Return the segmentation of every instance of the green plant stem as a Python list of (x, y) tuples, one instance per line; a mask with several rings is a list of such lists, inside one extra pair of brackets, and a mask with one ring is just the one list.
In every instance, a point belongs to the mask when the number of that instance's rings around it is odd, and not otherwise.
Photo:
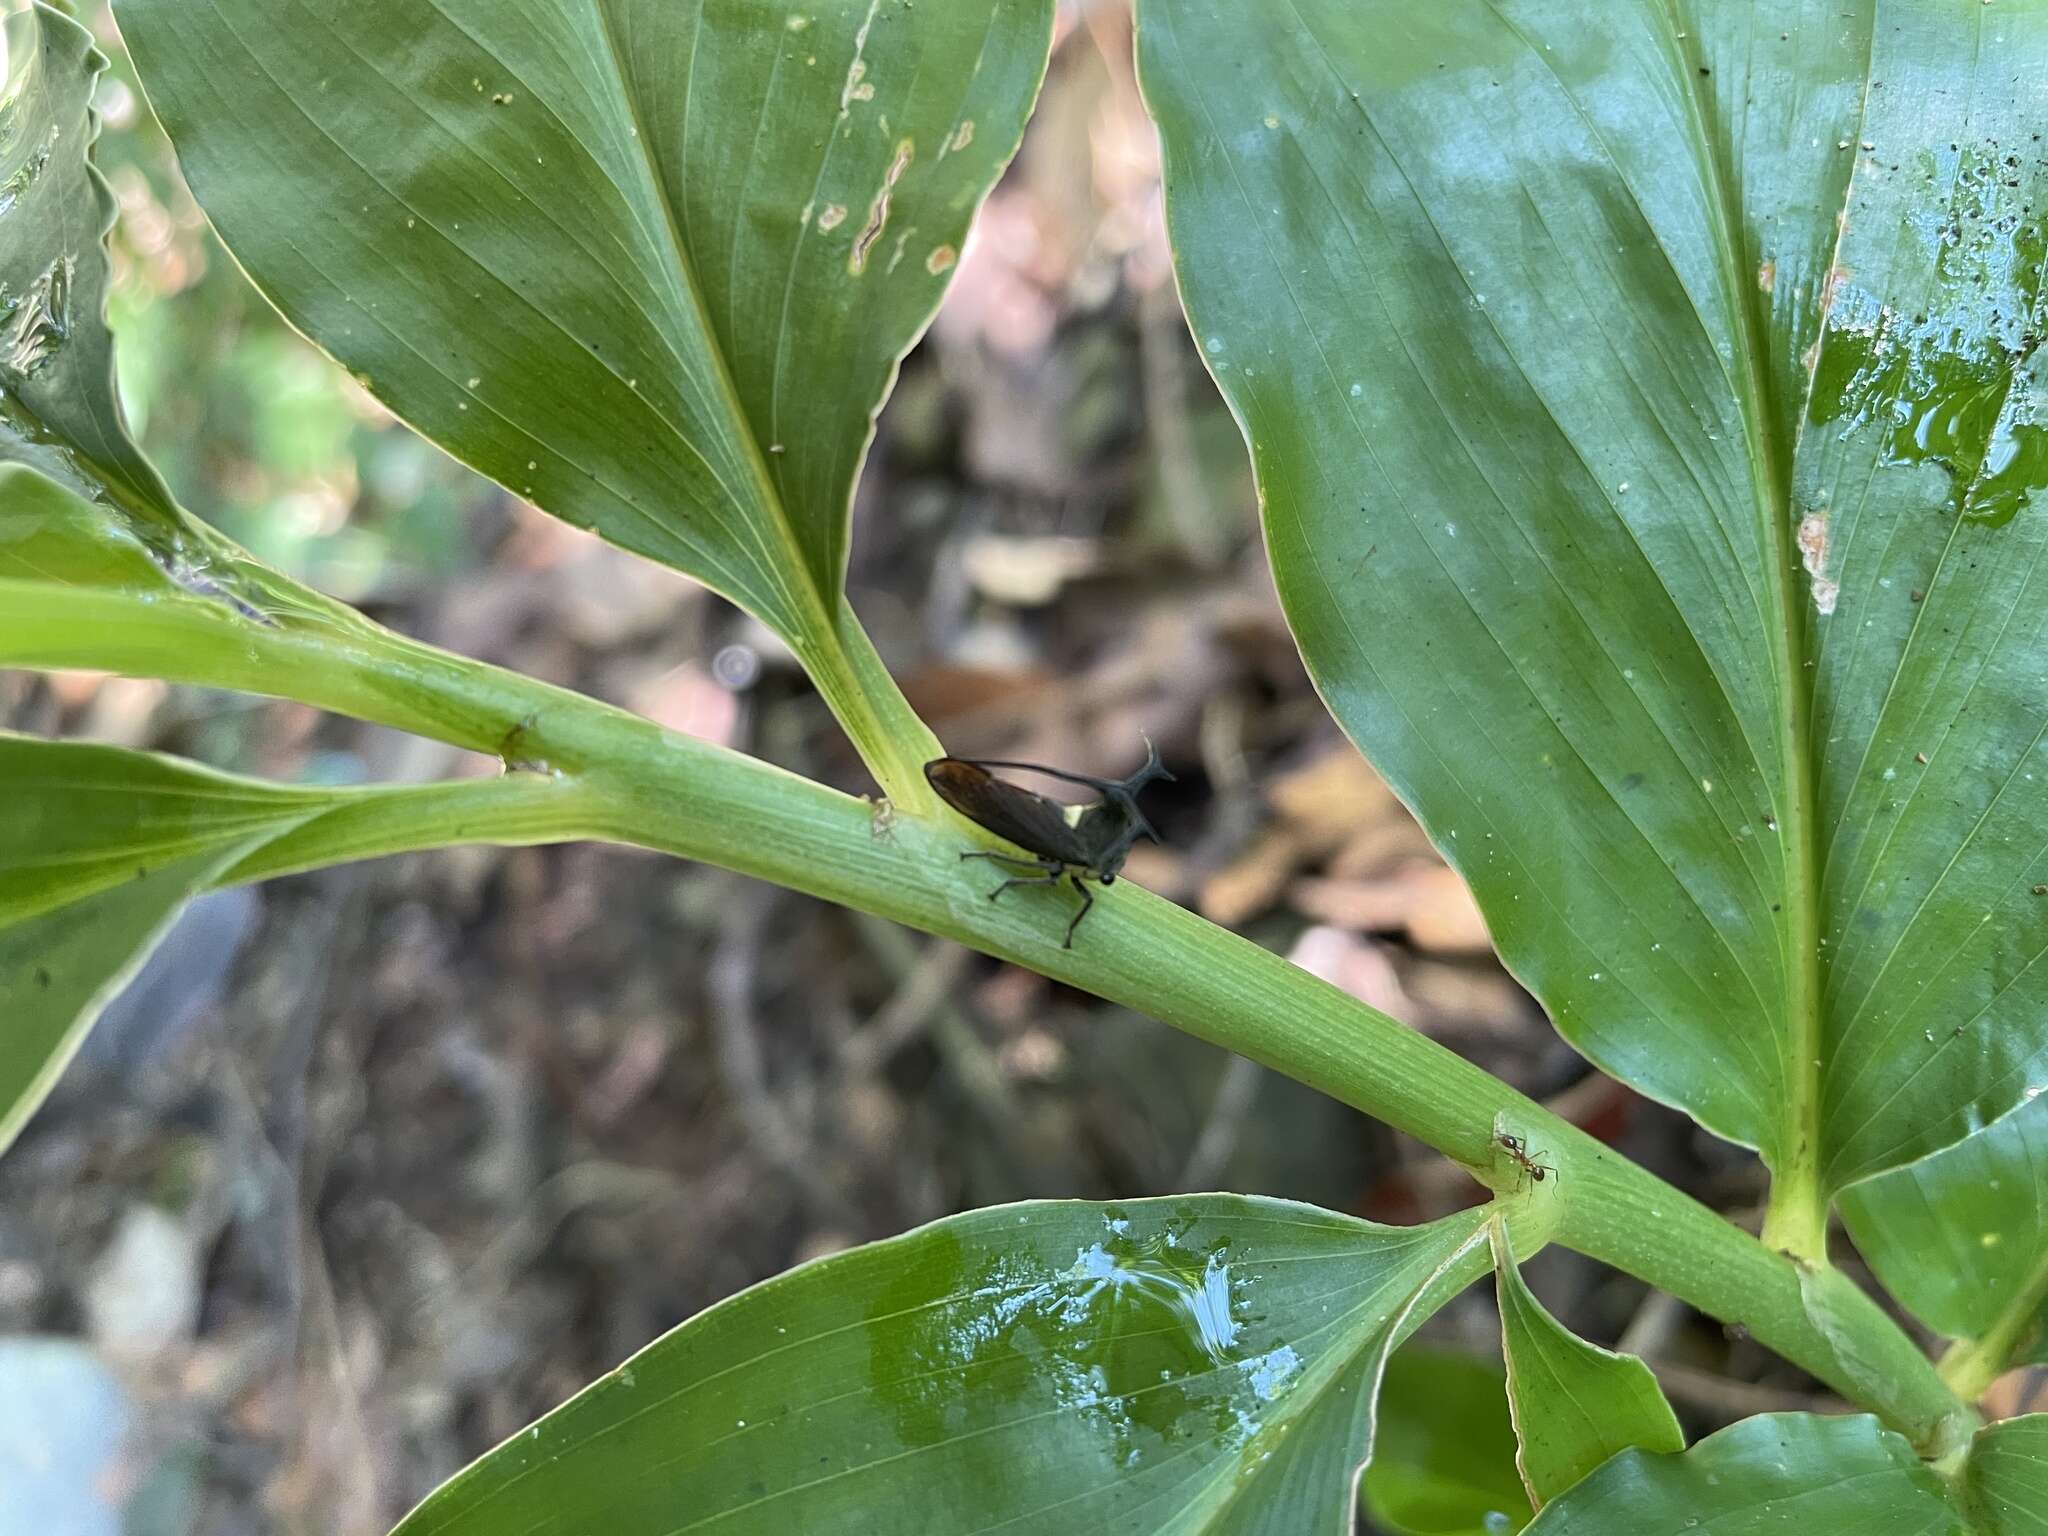
[(842, 598), (829, 636), (798, 647), (799, 659), (880, 786), (898, 808), (916, 814), (932, 810), (937, 804), (922, 771), (922, 765), (942, 753), (936, 738), (908, 704), (849, 605)]
[(247, 883), (341, 863), (430, 847), (485, 843), (509, 847), (601, 838), (604, 817), (602, 800), (581, 778), (518, 771), (491, 778), (334, 791), (343, 801), (259, 846), (221, 873), (219, 885)]
[(1969, 1424), (1969, 1416), (1915, 1345), (1860, 1292), (1852, 1293), (1855, 1362), (1807, 1315), (1795, 1266), (1707, 1209), (1456, 1055), (1272, 954), (1138, 888), (1104, 891), (1071, 951), (1058, 946), (1071, 899), (1051, 892), (993, 905), (956, 858), (963, 834), (943, 823), (900, 817), (883, 829), (870, 808), (806, 784), (801, 793), (779, 783), (758, 794), (728, 771), (714, 777), (737, 793), (684, 822), (660, 785), (680, 764), (649, 761), (617, 782), (613, 837), (714, 862), (949, 937), (1138, 1010), (1296, 1078), (1433, 1145), (1485, 1178), (1494, 1177), (1492, 1126), (1498, 1113), (1542, 1128), (1532, 1143), (1558, 1170), (1557, 1240), (1660, 1287), (1755, 1336), (1853, 1398), (1866, 1402), (1924, 1447), (1940, 1447)]
[[(866, 802), (571, 693), (418, 645), (365, 623), (336, 632), (256, 631), (209, 604), (136, 604), (83, 591), (64, 594), (62, 632), (99, 631), (64, 656), (35, 637), (50, 633), (0, 589), (0, 664), (112, 667), (175, 680), (273, 692), (549, 770), (511, 777), (501, 821), (458, 816), (380, 831), (366, 816), (350, 832), (353, 856), (498, 835), (601, 837), (714, 863), (966, 944), (1148, 1014), (1295, 1078), (1427, 1142), (1502, 1189), (1520, 1177), (1495, 1156), (1495, 1117), (1504, 1115), (1557, 1170), (1555, 1238), (1729, 1321), (1883, 1417), (1932, 1455), (1951, 1449), (1975, 1422), (1928, 1360), (1874, 1303), (1844, 1282), (1824, 1330), (1807, 1312), (1794, 1263), (1450, 1051), (1257, 946), (1127, 882), (1103, 892), (1071, 950), (1059, 944), (1074, 898), (1058, 888), (988, 900), (989, 872), (957, 858), (971, 831), (951, 817)], [(289, 868), (290, 840), (238, 870), (240, 879)], [(95, 600), (109, 605), (104, 624), (78, 622)], [(471, 813), (492, 803), (481, 788), (462, 802)]]
[(1967, 1402), (1976, 1402), (1999, 1376), (2019, 1362), (2015, 1357), (2031, 1332), (2040, 1327), (2044, 1307), (2048, 1307), (2048, 1255), (2042, 1255), (2025, 1285), (2011, 1296), (1990, 1328), (1974, 1339), (1957, 1341), (1940, 1360), (1939, 1373), (1958, 1397)]

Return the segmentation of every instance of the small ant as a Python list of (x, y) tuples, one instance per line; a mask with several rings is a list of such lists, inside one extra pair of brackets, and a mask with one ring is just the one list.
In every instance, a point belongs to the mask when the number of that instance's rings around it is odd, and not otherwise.
[(1548, 1163), (1531, 1157), (1525, 1140), (1522, 1136), (1507, 1132), (1499, 1132), (1495, 1139), (1525, 1171), (1532, 1182), (1543, 1182), (1546, 1178), (1556, 1173), (1556, 1169)]

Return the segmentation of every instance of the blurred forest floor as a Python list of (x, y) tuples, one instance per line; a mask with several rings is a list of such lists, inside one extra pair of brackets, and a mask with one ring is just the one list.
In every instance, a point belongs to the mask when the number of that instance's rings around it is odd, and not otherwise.
[[(46, 1426), (69, 1389), (129, 1430), (116, 1463), (52, 1529), (152, 1533), (379, 1532), (438, 1481), (685, 1317), (795, 1262), (976, 1205), (1035, 1196), (1124, 1197), (1218, 1187), (1289, 1196), (1388, 1221), (1429, 1218), (1480, 1194), (1441, 1158), (1336, 1104), (1139, 1017), (942, 943), (708, 869), (608, 847), (410, 856), (219, 895), (195, 907), (0, 1168), (0, 1374), (31, 1385)], [(1464, 888), (1333, 725), (1307, 682), (1271, 591), (1243, 446), (1182, 325), (1162, 230), (1154, 141), (1130, 76), (1127, 16), (1108, 3), (1069, 14), (1022, 156), (983, 213), (944, 309), (885, 412), (857, 507), (851, 595), (911, 698), (953, 749), (1120, 774), (1156, 740), (1179, 780), (1157, 794), (1164, 845), (1133, 857), (1130, 875), (1283, 953), (1552, 1104), (1707, 1201), (1739, 1215), (1761, 1196), (1754, 1162), (1586, 1070), (1499, 965)], [(271, 314), (211, 238), (139, 96), (105, 15), (104, 165), (124, 210), (114, 241), (122, 380), (135, 426), (187, 505), (280, 566), (412, 635), (579, 689), (852, 790), (868, 787), (832, 721), (776, 642), (721, 600), (537, 513), (415, 439)], [(288, 704), (97, 676), (0, 674), (0, 724), (187, 755), (283, 780), (415, 780), (495, 770), (496, 764)], [(1582, 1332), (1649, 1352), (1696, 1431), (1757, 1408), (1801, 1405), (1810, 1382), (1625, 1278), (1554, 1252), (1531, 1268), (1545, 1300)], [(1437, 1334), (1486, 1348), (1488, 1294), (1439, 1318)], [(18, 1506), (0, 1536), (40, 1518)]]

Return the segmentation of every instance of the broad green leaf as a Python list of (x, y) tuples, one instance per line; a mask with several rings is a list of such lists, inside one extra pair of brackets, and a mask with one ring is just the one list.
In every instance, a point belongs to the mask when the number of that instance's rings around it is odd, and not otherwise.
[(2048, 1098), (2037, 1097), (2026, 1106), (1947, 1150), (1846, 1191), (1842, 1209), (1851, 1234), (1887, 1290), (1931, 1328), (1948, 1337), (1976, 1340), (1992, 1334), (1998, 1358), (1985, 1362), (1993, 1374), (2005, 1364), (2048, 1360)]
[(105, 64), (82, 25), (40, 5), (5, 17), (6, 77), (0, 92), (0, 459), (27, 463), (89, 495), (105, 495), (166, 549), (178, 538), (180, 522), (164, 484), (130, 439), (114, 391), (111, 338), (101, 319), (109, 278), (102, 242), (115, 217), (114, 198), (89, 161), (100, 123), (90, 106), (92, 86)]
[(1790, 1194), (1792, 1240), (1814, 1252), (1825, 1195), (1944, 1146), (2013, 1109), (2048, 1069), (2048, 910), (2031, 889), (2048, 879), (2048, 521), (2040, 212), (2048, 203), (2039, 81), (2048, 75), (2048, 3), (1930, 4), (1923, 0), (1297, 0), (1279, 15), (1218, 0), (1140, 0), (1141, 76), (1162, 136), (1170, 229), (1194, 334), (1252, 445), (1276, 579), (1307, 664), (1329, 705), (1473, 885), (1502, 953), (1573, 1043), (1608, 1070), (1764, 1155)]
[(1936, 1475), (1917, 1460), (1908, 1442), (1865, 1415), (1831, 1418), (1789, 1413), (1753, 1416), (1706, 1438), (1678, 1456), (1626, 1450), (1547, 1506), (1527, 1528), (1529, 1536), (1679, 1536), (1708, 1531), (1714, 1536), (1779, 1536), (1790, 1530), (1802, 1536), (1954, 1536), (1960, 1525)]
[[(11, 1145), (77, 1051), (88, 1030), (156, 946), (186, 900), (210, 883), (219, 871), (262, 842), (261, 834), (150, 865), (138, 862), (125, 880), (63, 905), (13, 917), (0, 910), (0, 1154)], [(11, 851), (5, 828), (0, 828), (0, 857)]]
[(399, 1526), (401, 1534), (523, 1532), (548, 1523), (622, 1536), (655, 1536), (700, 1526), (725, 1531), (1203, 1532), (1348, 1530), (1356, 1470), (1365, 1453), (1378, 1374), (1394, 1337), (1484, 1267), (1476, 1212), (1412, 1230), (1380, 1227), (1298, 1204), (1240, 1196), (1201, 1196), (1123, 1204), (1035, 1203), (976, 1211), (784, 1273), (692, 1319), (441, 1487)]
[(2048, 1415), (2035, 1414), (1995, 1423), (1980, 1431), (1973, 1441), (1965, 1470), (1964, 1496), (1973, 1519), (1973, 1529), (1985, 1536), (2048, 1536)]
[(286, 694), (308, 664), (257, 655), (290, 638), (317, 637), (336, 664), (349, 651), (382, 661), (385, 670), (418, 671), (422, 654), (350, 611), (272, 572), (178, 507), (128, 436), (114, 391), (104, 303), (110, 272), (103, 241), (114, 203), (89, 158), (99, 123), (87, 104), (104, 62), (81, 26), (44, 5), (5, 17), (6, 81), (0, 100), (0, 559), (0, 665), (92, 667), (226, 683)]
[(747, 607), (803, 650), (837, 624), (852, 486), (896, 365), (934, 313), (978, 204), (1016, 147), (1049, 50), (1052, 0), (915, 5), (909, 0), (443, 0), (364, 0), (342, 7), (294, 0), (122, 0), (116, 9), (142, 79), (197, 195), (235, 256), (284, 315), (435, 443), (551, 513), (702, 580)]
[(579, 786), (534, 773), (452, 784), (379, 788), (297, 788), (239, 778), (163, 757), (89, 744), (51, 742), (0, 733), (0, 1151), (8, 1144), (49, 1089), (97, 1016), (148, 954), (188, 897), (211, 886), (387, 852), (465, 841), (534, 842), (586, 835), (592, 824)]
[(1524, 1282), (1504, 1227), (1497, 1223), (1492, 1232), (1509, 1401), (1518, 1442), (1517, 1462), (1532, 1501), (1540, 1508), (1621, 1451), (1633, 1448), (1667, 1454), (1684, 1450), (1684, 1435), (1654, 1376), (1639, 1358), (1607, 1350), (1575, 1336), (1541, 1305)]
[(1361, 1484), (1365, 1508), (1374, 1526), (1394, 1536), (1511, 1536), (1531, 1519), (1530, 1504), (1516, 1469), (1516, 1443), (1501, 1365), (1459, 1353), (1410, 1343), (1390, 1357), (1381, 1384), (1371, 1458)]

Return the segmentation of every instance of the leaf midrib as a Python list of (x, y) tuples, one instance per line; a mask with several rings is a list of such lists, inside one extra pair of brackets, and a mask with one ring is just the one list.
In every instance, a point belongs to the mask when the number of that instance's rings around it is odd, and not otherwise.
[[(1743, 416), (1755, 510), (1767, 522), (1765, 547), (1774, 553), (1770, 585), (1775, 621), (1770, 634), (1779, 695), (1776, 718), (1786, 803), (1780, 820), (1786, 887), (1780, 934), (1787, 948), (1783, 1057), (1783, 1114), (1776, 1160), (1768, 1160), (1774, 1182), (1772, 1207), (1789, 1171), (1803, 1170), (1809, 1182), (1820, 1152), (1820, 1106), (1822, 970), (1820, 947), (1820, 838), (1811, 692), (1806, 676), (1812, 621), (1801, 586), (1802, 560), (1798, 546), (1790, 475), (1798, 425), (1782, 451), (1771, 424), (1778, 418), (1767, 360), (1770, 330), (1761, 295), (1743, 281), (1742, 190), (1732, 166), (1716, 146), (1699, 79), (1688, 75), (1685, 98), (1715, 195), (1713, 233), (1743, 361), (1736, 405)], [(1859, 133), (1868, 108), (1870, 66), (1866, 58), (1858, 120)], [(1845, 222), (1838, 219), (1827, 270), (1833, 271)], [(1667, 23), (1682, 34), (1679, 11), (1666, 11)], [(1806, 374), (1809, 396), (1818, 367)]]
[[(591, 0), (591, 12), (629, 127), (633, 153), (644, 178), (645, 193), (654, 205), (680, 294), (687, 299), (705, 342), (712, 380), (730, 420), (738, 426), (744, 464), (756, 494), (784, 548), (787, 560), (764, 560), (764, 573), (794, 601), (795, 613), (820, 636), (832, 634), (832, 604), (812, 580), (812, 566), (768, 467), (759, 441), (743, 405), (724, 350), (712, 321), (680, 225), (675, 200), (670, 196), (652, 154), (651, 135), (641, 117), (613, 28), (608, 0)], [(700, 0), (692, 40), (693, 55), (706, 18)], [(792, 568), (803, 573), (793, 593), (786, 573)], [(688, 122), (686, 75), (684, 121)]]

